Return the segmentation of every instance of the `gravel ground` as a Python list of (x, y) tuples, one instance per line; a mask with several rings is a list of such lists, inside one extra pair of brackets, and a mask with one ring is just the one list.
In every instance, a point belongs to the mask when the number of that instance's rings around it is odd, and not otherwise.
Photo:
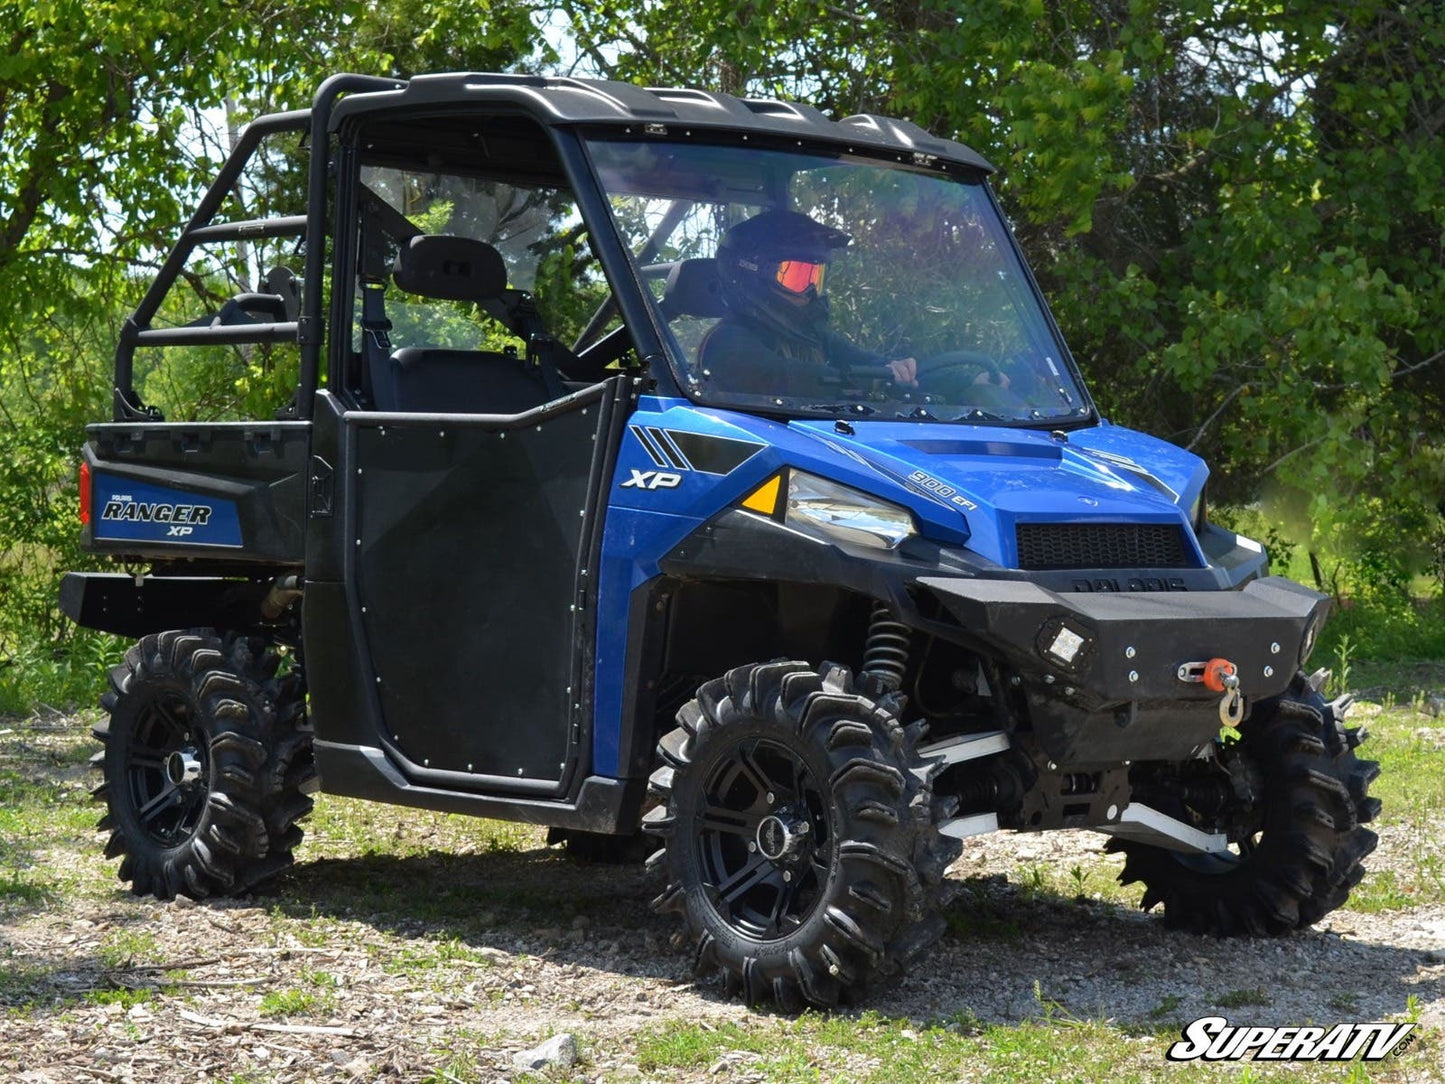
[[(457, 853), (456, 819), (397, 813), (395, 835), (405, 855), (346, 854), (323, 836), (302, 846), (296, 868), (266, 893), (235, 901), (163, 904), (133, 899), (119, 890), (77, 891), (64, 904), (0, 912), (0, 967), (11, 967), (10, 991), (0, 1003), (0, 1081), (87, 1081), (492, 1081), (514, 1077), (513, 1055), (555, 1032), (572, 1031), (582, 1044), (581, 1080), (622, 1080), (636, 1076), (638, 1035), (672, 1022), (755, 1024), (760, 1017), (723, 997), (719, 983), (692, 983), (682, 956), (667, 945), (673, 925), (648, 911), (658, 883), (640, 869), (574, 865), (527, 835), (519, 852)], [(1223, 941), (1166, 931), (1161, 922), (1111, 900), (1069, 895), (1030, 884), (1029, 868), (1096, 867), (1102, 836), (1070, 832), (976, 838), (952, 870), (951, 933), (900, 983), (872, 994), (867, 1009), (924, 1023), (952, 1017), (1013, 1024), (1048, 1011), (1157, 1030), (1216, 1013), (1248, 1025), (1374, 1020), (1403, 1012), (1412, 994), (1427, 1031), (1445, 1025), (1445, 908), (1434, 906), (1375, 914), (1340, 912), (1305, 933), (1270, 941)], [(460, 889), (483, 901), (465, 921), (417, 919), (402, 901), (375, 904), (377, 883), (425, 898)], [(96, 845), (52, 847), (38, 856), (51, 868), (90, 871), (103, 863)], [(1386, 868), (1413, 843), (1388, 830), (1372, 869)], [(1412, 1079), (1445, 1079), (1436, 1044)], [(704, 1071), (659, 1074), (682, 1080), (732, 1076), (728, 1062)], [(311, 994), (312, 1002), (288, 1013), (266, 998)], [(132, 935), (144, 943), (135, 960), (118, 959), (116, 946)], [(57, 769), (59, 787), (84, 786), (78, 771)], [(465, 1060), (466, 1076), (444, 1068), (452, 1054)], [(26, 999), (13, 993), (24, 973), (33, 977)], [(491, 905), (502, 884), (517, 902)]]

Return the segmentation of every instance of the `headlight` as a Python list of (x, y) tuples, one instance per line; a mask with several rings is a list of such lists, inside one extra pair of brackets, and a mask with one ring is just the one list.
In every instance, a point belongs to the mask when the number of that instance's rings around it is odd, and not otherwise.
[(873, 497), (847, 486), (794, 470), (789, 473), (784, 522), (790, 526), (837, 541), (876, 549), (891, 550), (916, 533), (911, 515), (906, 509)]

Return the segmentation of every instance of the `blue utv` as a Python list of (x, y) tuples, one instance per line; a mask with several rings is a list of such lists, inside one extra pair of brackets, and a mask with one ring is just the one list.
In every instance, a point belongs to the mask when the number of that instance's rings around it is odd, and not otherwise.
[[(1326, 598), (1269, 572), (1262, 547), (1206, 520), (1204, 463), (1190, 453), (1101, 419), (986, 181), (992, 167), (970, 148), (879, 115), (831, 120), (806, 105), (566, 78), (453, 73), (398, 80), (336, 75), (308, 109), (259, 118), (246, 130), (118, 340), (112, 420), (90, 426), (81, 464), (83, 541), (126, 571), (67, 575), (61, 603), (75, 622), (137, 640), (111, 674), (100, 737), (107, 853), (136, 894), (204, 896), (242, 893), (290, 864), (313, 790), (542, 825), (582, 856), (622, 856), (649, 840), (661, 887), (655, 907), (678, 915), (698, 973), (718, 972), (751, 1002), (828, 1006), (898, 972), (939, 933), (944, 870), (982, 832), (1086, 828), (1101, 833), (1170, 927), (1217, 934), (1278, 935), (1313, 923), (1345, 900), (1375, 842), (1368, 786), (1378, 771), (1306, 665), (1327, 611)], [(176, 371), (214, 373), (218, 392), (168, 419), (163, 404)], [(265, 384), (280, 389), (265, 416), (227, 416), (227, 398)]]

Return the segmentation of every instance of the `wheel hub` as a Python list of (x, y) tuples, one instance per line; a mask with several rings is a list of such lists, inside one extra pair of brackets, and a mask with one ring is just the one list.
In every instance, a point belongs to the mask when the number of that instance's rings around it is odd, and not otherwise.
[(757, 825), (756, 840), (758, 850), (764, 857), (773, 862), (791, 861), (797, 857), (804, 839), (811, 831), (808, 820), (791, 811), (785, 811), (767, 816)]
[(745, 737), (726, 746), (701, 781), (693, 844), (700, 877), (719, 917), (741, 936), (766, 941), (782, 938), (800, 926), (817, 905), (829, 878), (828, 849), (833, 838), (826, 793), (791, 734)]
[(194, 748), (187, 747), (171, 752), (165, 759), (165, 769), (168, 781), (175, 786), (181, 786), (193, 783), (201, 777), (202, 766)]

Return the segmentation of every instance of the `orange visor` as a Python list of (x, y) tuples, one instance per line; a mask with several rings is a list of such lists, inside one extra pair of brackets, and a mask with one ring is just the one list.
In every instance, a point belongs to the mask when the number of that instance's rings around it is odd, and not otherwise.
[(826, 271), (826, 264), (815, 262), (796, 260), (784, 260), (778, 265), (776, 280), (781, 286), (792, 293), (803, 294), (812, 285), (821, 295)]

